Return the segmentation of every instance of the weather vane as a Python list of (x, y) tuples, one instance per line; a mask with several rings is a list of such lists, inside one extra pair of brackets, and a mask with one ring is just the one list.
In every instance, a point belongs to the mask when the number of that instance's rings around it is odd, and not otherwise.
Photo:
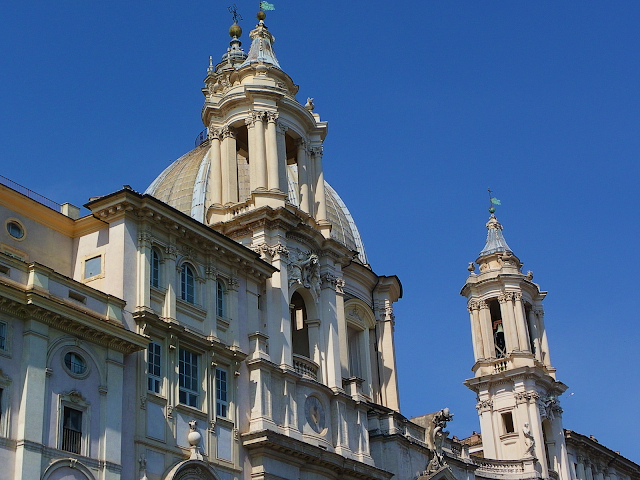
[(495, 213), (495, 209), (494, 205), (501, 205), (501, 201), (495, 197), (492, 196), (492, 192), (493, 193), (491, 189), (488, 189), (490, 202), (489, 212), (493, 215)]
[(229, 6), (228, 9), (229, 13), (231, 13), (233, 17), (233, 20), (236, 25), (239, 20), (241, 21), (243, 20), (242, 16), (237, 12), (237, 7), (235, 3), (233, 6)]

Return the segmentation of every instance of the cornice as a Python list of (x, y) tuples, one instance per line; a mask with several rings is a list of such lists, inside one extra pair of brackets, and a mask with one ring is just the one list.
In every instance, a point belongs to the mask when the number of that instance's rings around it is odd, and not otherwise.
[(325, 468), (333, 472), (336, 478), (366, 480), (390, 480), (394, 474), (356, 460), (346, 458), (339, 454), (327, 451), (321, 448), (269, 430), (246, 433), (241, 435), (242, 445), (249, 451), (250, 455), (254, 452), (272, 457), (285, 457), (290, 461), (305, 465), (306, 471), (315, 468)]

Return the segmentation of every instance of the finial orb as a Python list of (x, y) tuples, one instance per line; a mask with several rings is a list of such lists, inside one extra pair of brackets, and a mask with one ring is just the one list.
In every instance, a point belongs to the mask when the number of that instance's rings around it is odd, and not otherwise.
[(238, 38), (240, 37), (242, 33), (242, 29), (241, 28), (238, 24), (234, 23), (229, 29), (229, 34), (233, 39), (234, 37)]
[(263, 11), (259, 11), (256, 16), (258, 20), (262, 21), (265, 20), (266, 16), (266, 13)]
[(494, 209), (496, 208), (492, 206), (487, 210), (492, 214), (494, 214), (496, 209)]

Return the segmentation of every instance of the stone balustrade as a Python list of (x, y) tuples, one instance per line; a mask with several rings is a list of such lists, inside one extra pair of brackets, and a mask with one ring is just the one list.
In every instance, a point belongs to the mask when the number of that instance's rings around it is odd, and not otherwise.
[(305, 378), (311, 379), (318, 382), (318, 375), (319, 365), (307, 358), (301, 355), (293, 354), (293, 358), (294, 370)]

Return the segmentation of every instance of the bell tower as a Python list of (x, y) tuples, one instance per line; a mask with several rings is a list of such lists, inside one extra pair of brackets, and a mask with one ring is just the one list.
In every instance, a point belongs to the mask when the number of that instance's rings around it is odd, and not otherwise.
[(472, 368), (474, 377), (465, 381), (465, 385), (477, 394), (477, 408), (480, 419), (484, 457), (502, 460), (526, 459), (535, 461), (537, 469), (543, 478), (570, 479), (559, 396), (568, 388), (556, 379), (556, 370), (552, 367), (544, 320), (543, 301), (546, 295), (533, 280), (533, 272), (521, 273), (522, 263), (510, 248), (503, 235), (503, 227), (494, 215), (495, 208), (491, 207), (486, 243), (475, 263), (469, 265), (469, 276), (461, 292), (466, 298), (471, 322), (472, 341), (475, 362)]

